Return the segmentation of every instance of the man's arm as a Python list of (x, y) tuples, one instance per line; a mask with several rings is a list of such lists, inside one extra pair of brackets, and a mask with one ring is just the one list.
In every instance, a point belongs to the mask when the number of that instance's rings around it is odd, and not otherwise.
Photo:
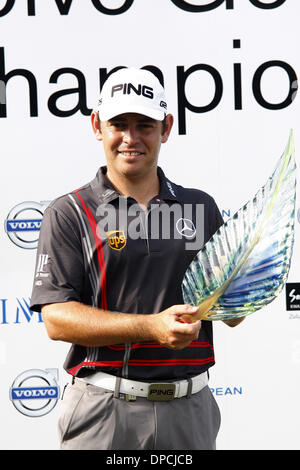
[(104, 310), (74, 301), (69, 302), (48, 304), (42, 307), (42, 314), (48, 335), (51, 339), (64, 341), (85, 346), (93, 347), (130, 342), (149, 341), (157, 341), (164, 346), (173, 349), (181, 349), (185, 347), (198, 337), (201, 326), (201, 320), (191, 323), (186, 323), (181, 319), (181, 315), (192, 315), (197, 312), (197, 308), (185, 305), (175, 305), (159, 313), (149, 314), (133, 314), (113, 312)]

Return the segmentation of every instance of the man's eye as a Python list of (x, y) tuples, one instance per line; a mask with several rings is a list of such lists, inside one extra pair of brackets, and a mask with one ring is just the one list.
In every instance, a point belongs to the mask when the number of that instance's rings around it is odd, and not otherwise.
[(152, 128), (153, 126), (153, 124), (149, 123), (142, 123), (141, 122), (140, 127), (145, 128)]
[(117, 128), (117, 129), (122, 128), (124, 128), (125, 124), (121, 122), (114, 122), (110, 124), (112, 125), (110, 126)]

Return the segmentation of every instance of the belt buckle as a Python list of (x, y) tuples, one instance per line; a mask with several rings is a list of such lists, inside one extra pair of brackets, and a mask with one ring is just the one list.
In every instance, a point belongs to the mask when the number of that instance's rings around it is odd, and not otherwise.
[(174, 399), (175, 395), (176, 385), (172, 383), (157, 383), (159, 384), (154, 383), (149, 385), (148, 394), (147, 399), (151, 401), (169, 401)]

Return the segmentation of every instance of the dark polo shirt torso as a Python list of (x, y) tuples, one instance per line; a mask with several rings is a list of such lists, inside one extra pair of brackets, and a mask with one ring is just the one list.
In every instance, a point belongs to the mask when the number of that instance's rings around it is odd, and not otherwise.
[[(224, 221), (212, 197), (200, 190), (183, 188), (170, 182), (159, 167), (160, 193), (149, 202), (147, 211), (142, 210), (134, 199), (121, 196), (106, 178), (106, 167), (102, 167), (91, 182), (79, 189), (54, 200), (47, 208), (44, 214), (41, 228), (31, 303), (31, 310), (40, 311), (43, 304), (59, 302), (76, 301), (111, 311), (146, 314), (159, 312), (173, 305), (183, 303), (181, 284), (185, 271), (199, 250)], [(132, 379), (146, 381), (183, 379), (204, 372), (214, 364), (212, 322), (203, 321), (198, 339), (180, 351), (168, 349), (153, 341), (110, 345), (103, 347), (87, 347), (72, 345), (65, 361), (64, 368), (74, 376), (85, 376), (96, 370)]]

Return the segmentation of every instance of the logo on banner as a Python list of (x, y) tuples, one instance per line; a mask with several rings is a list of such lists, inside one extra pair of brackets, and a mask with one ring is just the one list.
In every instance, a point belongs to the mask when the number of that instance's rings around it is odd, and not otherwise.
[[(234, 0), (193, 0), (192, 2), (187, 0), (170, 0), (175, 6), (182, 10), (194, 13), (207, 12), (218, 8), (224, 5), (227, 10), (234, 10), (235, 7)], [(110, 5), (112, 7), (105, 6), (101, 0), (91, 0), (91, 5), (99, 12), (106, 15), (114, 15), (112, 16), (123, 14), (129, 10), (134, 4), (134, 0), (124, 0), (121, 5), (117, 7)], [(265, 0), (249, 0), (254, 7), (261, 9), (274, 9), (283, 5), (287, 0), (277, 0), (265, 2)], [(65, 16), (70, 14), (72, 4), (77, 2), (70, 0), (53, 0), (56, 4), (59, 14)], [(0, 10), (0, 17), (8, 14), (13, 8), (16, 0), (7, 0), (5, 5)], [(27, 16), (36, 16), (35, 0), (27, 0)], [(108, 4), (110, 2), (103, 2)]]
[(238, 385), (240, 386), (222, 386), (211, 388), (210, 389), (213, 394), (217, 396), (232, 396), (241, 395), (243, 394), (243, 390), (242, 386)]
[(221, 214), (224, 220), (224, 218), (230, 218), (231, 216), (231, 210), (229, 209), (223, 209), (221, 210)]
[(13, 302), (6, 298), (0, 298), (0, 327), (3, 325), (13, 325), (30, 324), (43, 323), (41, 312), (35, 312), (30, 309), (30, 299), (22, 298), (16, 298)]
[(29, 201), (28, 202), (24, 202), (17, 205), (10, 211), (5, 221), (5, 231), (12, 242), (19, 247), (27, 249), (36, 249), (38, 244), (39, 233), (43, 215), (46, 208), (49, 205), (50, 201), (35, 202)]
[(300, 283), (286, 283), (286, 307), (288, 311), (296, 310), (300, 310)]
[[(178, 109), (178, 131), (179, 135), (187, 134), (187, 111), (198, 114), (210, 112), (218, 106), (223, 98), (225, 91), (222, 75), (214, 65), (203, 63), (197, 63), (188, 67), (179, 64), (176, 69)], [(275, 111), (284, 109), (292, 104), (298, 94), (298, 79), (297, 74), (292, 65), (283, 60), (266, 60), (253, 72), (251, 92), (258, 105), (266, 109)], [(85, 75), (81, 70), (67, 67), (63, 67), (53, 71), (49, 79), (50, 83), (57, 83), (59, 77), (67, 74), (78, 81), (78, 89), (70, 88), (54, 92), (48, 99), (48, 108), (51, 114), (61, 118), (69, 117), (79, 112), (88, 117), (91, 113), (93, 108), (88, 108), (86, 91), (87, 87)], [(29, 101), (29, 116), (34, 117), (38, 116), (38, 90), (37, 81), (32, 71), (25, 69), (6, 70), (5, 48), (0, 46), (0, 118), (7, 118), (8, 99), (6, 95), (7, 82), (13, 77), (20, 76), (30, 76), (28, 97)], [(200, 105), (196, 105), (190, 98), (189, 84), (191, 77), (200, 72), (212, 79), (214, 92), (212, 98)], [(242, 78), (243, 62), (234, 62), (233, 67), (234, 71), (232, 85), (232, 91), (234, 96), (233, 109), (241, 111), (245, 108), (245, 88)], [(72, 105), (71, 109), (62, 109), (59, 104), (61, 98), (75, 92), (79, 98), (76, 106)], [(271, 80), (272, 85), (276, 81), (277, 99), (270, 101), (265, 95), (265, 86), (261, 86), (265, 80)], [(106, 67), (99, 68), (100, 89), (109, 74), (124, 66), (116, 66), (110, 73)], [(117, 84), (112, 91), (114, 93), (132, 93), (131, 87), (127, 88), (129, 84)], [(151, 87), (140, 86), (133, 93), (141, 94), (152, 100)], [(286, 85), (281, 80), (277, 80), (276, 75), (272, 78), (266, 78), (270, 73), (274, 74), (283, 73), (286, 77), (288, 85), (286, 94)], [(151, 65), (157, 77), (163, 78), (163, 72), (155, 65)], [(233, 39), (233, 49), (241, 49), (241, 39)], [(164, 102), (160, 102), (161, 106), (164, 107)], [(202, 86), (200, 81), (198, 86)]]
[(47, 369), (43, 370), (37, 369), (32, 369), (23, 372), (17, 376), (12, 385), (9, 393), (10, 399), (17, 410), (24, 415), (31, 417), (39, 417), (48, 414), (55, 406), (59, 398), (58, 373), (58, 369)]

